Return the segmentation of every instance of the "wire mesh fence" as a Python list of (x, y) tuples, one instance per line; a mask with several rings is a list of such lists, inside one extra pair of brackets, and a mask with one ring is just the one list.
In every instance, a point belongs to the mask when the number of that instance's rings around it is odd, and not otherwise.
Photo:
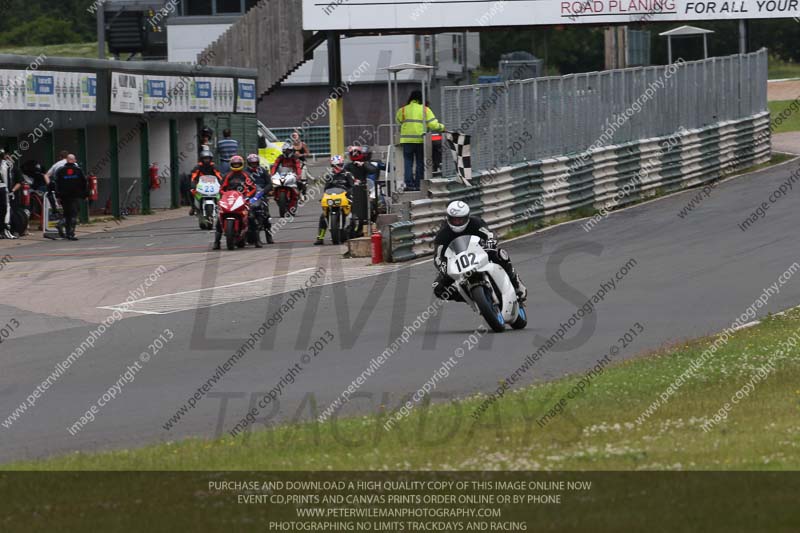
[[(646, 138), (668, 135), (682, 128), (691, 129), (748, 116), (766, 110), (767, 51), (763, 49), (757, 52), (686, 62), (680, 59), (670, 65), (643, 67), (478, 85), (443, 88), (442, 117), (447, 129), (472, 134), (472, 167), (479, 171), (509, 164), (559, 155), (565, 155)], [(444, 166), (445, 175), (455, 175), (454, 162), (445, 157)]]

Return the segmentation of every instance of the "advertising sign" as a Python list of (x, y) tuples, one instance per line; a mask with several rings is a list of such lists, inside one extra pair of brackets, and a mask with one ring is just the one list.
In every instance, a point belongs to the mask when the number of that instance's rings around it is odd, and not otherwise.
[(144, 113), (144, 79), (142, 75), (131, 74), (112, 72), (111, 81), (111, 99), (110, 110), (114, 112), (140, 114)]
[(238, 84), (236, 112), (241, 113), (256, 113), (256, 84), (255, 80), (248, 80), (240, 79), (237, 80)]
[(800, 16), (800, 7), (795, 0), (560, 0), (303, 0), (303, 29), (308, 30), (363, 30), (429, 28), (469, 28), (543, 25), (629, 23), (731, 19), (792, 18)]

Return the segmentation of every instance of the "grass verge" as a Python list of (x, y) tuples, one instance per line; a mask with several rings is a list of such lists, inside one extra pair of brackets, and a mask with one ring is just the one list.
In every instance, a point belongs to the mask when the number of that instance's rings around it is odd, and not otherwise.
[[(389, 432), (383, 429), (388, 410), (365, 416), (348, 417), (323, 423), (312, 422), (288, 424), (235, 437), (226, 436), (213, 440), (193, 439), (107, 453), (76, 453), (41, 461), (6, 464), (9, 470), (502, 470), (792, 470), (800, 468), (800, 322), (800, 309), (767, 318), (761, 324), (737, 332), (667, 400), (646, 418), (641, 416), (715, 339), (696, 339), (622, 362), (615, 360), (581, 393), (566, 402), (561, 412), (542, 427), (536, 421), (572, 390), (582, 375), (512, 390), (495, 403), (477, 421), (470, 416), (486, 397), (480, 395), (449, 403), (419, 405)], [(707, 431), (702, 428), (768, 363), (775, 367), (750, 391)], [(302, 414), (316, 416), (315, 409), (307, 403)]]
[[(33, 56), (37, 56), (41, 54), (47, 57), (67, 57), (90, 58), (97, 58), (97, 42), (90, 42), (88, 43), (70, 43), (49, 45), (9, 47), (0, 47), (0, 54), (12, 54)], [(106, 51), (106, 58), (111, 58), (110, 54)]]
[[(800, 113), (790, 113), (785, 120), (778, 125), (772, 133), (772, 134), (796, 131), (800, 131)], [(770, 115), (773, 119), (789, 108), (789, 107), (792, 102), (790, 99), (785, 101), (772, 101), (768, 102), (768, 106), (770, 113)]]

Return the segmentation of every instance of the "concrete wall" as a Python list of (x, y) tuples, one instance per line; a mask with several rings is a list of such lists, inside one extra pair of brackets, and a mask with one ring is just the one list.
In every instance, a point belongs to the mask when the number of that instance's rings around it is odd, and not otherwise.
[[(268, 128), (295, 127), (300, 125), (311, 116), (320, 104), (325, 102), (329, 95), (328, 86), (299, 86), (285, 87), (281, 86), (258, 102), (257, 113), (258, 117)], [(375, 125), (388, 123), (389, 119), (387, 83), (354, 84), (344, 96), (344, 125)], [(405, 102), (412, 89), (419, 88), (418, 84), (400, 84), (399, 93), (401, 104)], [(328, 126), (329, 119), (326, 113), (309, 126)]]
[(197, 56), (202, 51), (211, 43), (222, 35), (232, 24), (170, 24), (167, 30), (168, 62), (196, 62)]

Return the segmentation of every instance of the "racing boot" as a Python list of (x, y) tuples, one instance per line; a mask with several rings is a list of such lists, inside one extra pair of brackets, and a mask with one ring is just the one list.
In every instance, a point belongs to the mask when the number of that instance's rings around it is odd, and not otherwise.
[(271, 231), (271, 226), (268, 227), (264, 229), (267, 244), (274, 244), (274, 242)]
[(220, 250), (221, 248), (221, 239), (222, 235), (221, 231), (216, 231), (215, 234), (215, 239), (212, 248), (214, 250)]
[(319, 231), (318, 237), (314, 243), (314, 245), (323, 245), (324, 243), (324, 239), (326, 231), (324, 228)]
[(259, 233), (256, 233), (254, 242), (255, 248), (262, 248), (263, 246), (260, 240), (260, 236)]
[(524, 303), (527, 298), (527, 289), (521, 280), (519, 276), (511, 266), (510, 268), (510, 272), (507, 272), (513, 287), (514, 287), (516, 294), (520, 303)]

